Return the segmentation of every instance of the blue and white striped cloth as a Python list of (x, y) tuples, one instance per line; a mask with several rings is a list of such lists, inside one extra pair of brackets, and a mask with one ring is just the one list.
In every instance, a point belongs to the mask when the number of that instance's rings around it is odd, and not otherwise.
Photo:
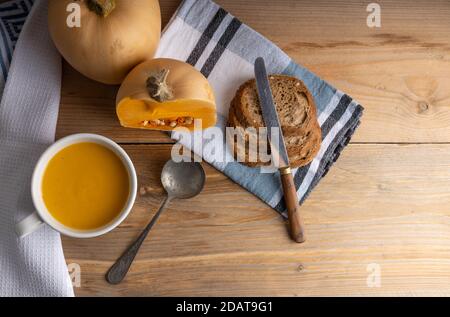
[(11, 61), (14, 49), (20, 33), (33, 4), (33, 0), (22, 0), (18, 1), (10, 1), (0, 4), (0, 96), (2, 95)]
[[(338, 158), (342, 150), (348, 143), (359, 123), (363, 108), (349, 96), (336, 89), (309, 71), (297, 64), (275, 45), (258, 33), (242, 23), (236, 18), (210, 0), (185, 0), (181, 5), (163, 32), (160, 46), (157, 53), (157, 57), (167, 57), (185, 61), (196, 67), (207, 77), (215, 92), (218, 110), (218, 122), (216, 126), (225, 129), (230, 103), (240, 85), (254, 76), (253, 72), (255, 59), (260, 56), (265, 59), (269, 73), (295, 76), (303, 81), (311, 92), (316, 102), (318, 113), (318, 120), (322, 130), (322, 146), (316, 157), (309, 165), (294, 170), (294, 179), (299, 200), (301, 204)], [(192, 150), (206, 161), (265, 202), (284, 216), (285, 208), (280, 180), (278, 172), (269, 174), (261, 172), (260, 168), (249, 168), (237, 162), (233, 161), (227, 147), (227, 160), (217, 161), (210, 151), (213, 142), (226, 142), (222, 140), (204, 141), (199, 151), (188, 142), (184, 143), (185, 138), (180, 138), (180, 134), (175, 133), (171, 136)]]

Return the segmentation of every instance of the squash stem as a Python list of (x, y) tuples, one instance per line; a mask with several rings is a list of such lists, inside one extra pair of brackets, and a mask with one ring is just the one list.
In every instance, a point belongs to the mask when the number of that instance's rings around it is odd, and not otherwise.
[(146, 82), (147, 91), (151, 97), (159, 102), (164, 102), (174, 98), (172, 90), (168, 84), (167, 80), (170, 70), (168, 69), (164, 69), (160, 71), (150, 74)]
[(114, 10), (116, 5), (116, 1), (114, 0), (85, 0), (88, 8), (92, 11), (96, 13), (98, 15), (102, 17), (106, 17)]

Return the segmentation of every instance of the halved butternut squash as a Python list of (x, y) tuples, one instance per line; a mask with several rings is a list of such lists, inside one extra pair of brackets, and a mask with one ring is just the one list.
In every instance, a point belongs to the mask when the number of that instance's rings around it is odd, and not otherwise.
[(158, 130), (172, 130), (178, 127), (184, 127), (194, 131), (194, 120), (200, 119), (203, 130), (216, 124), (216, 109), (214, 93), (206, 78), (192, 66), (186, 63), (172, 59), (159, 58), (142, 63), (134, 68), (125, 79), (119, 90), (116, 102), (116, 111), (121, 125), (125, 127)]

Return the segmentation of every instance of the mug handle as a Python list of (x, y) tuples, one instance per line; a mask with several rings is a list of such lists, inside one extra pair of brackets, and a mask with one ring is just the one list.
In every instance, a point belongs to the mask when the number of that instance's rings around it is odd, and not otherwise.
[(23, 238), (29, 234), (30, 234), (38, 229), (44, 223), (36, 212), (35, 212), (30, 215), (15, 225), (15, 231), (19, 238)]

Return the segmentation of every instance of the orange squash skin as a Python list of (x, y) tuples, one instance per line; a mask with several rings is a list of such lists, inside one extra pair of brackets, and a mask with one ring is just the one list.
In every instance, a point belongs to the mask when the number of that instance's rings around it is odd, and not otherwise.
[[(88, 78), (107, 84), (120, 84), (132, 68), (138, 64), (153, 57), (158, 46), (161, 32), (161, 21), (160, 8), (158, 0), (115, 0), (115, 8), (107, 17), (99, 16), (88, 8), (85, 0), (80, 1), (66, 0), (49, 0), (48, 7), (48, 18), (49, 30), (56, 47), (69, 64)], [(71, 12), (67, 12), (68, 4), (78, 3), (80, 7), (81, 27), (68, 27), (67, 20)]]

